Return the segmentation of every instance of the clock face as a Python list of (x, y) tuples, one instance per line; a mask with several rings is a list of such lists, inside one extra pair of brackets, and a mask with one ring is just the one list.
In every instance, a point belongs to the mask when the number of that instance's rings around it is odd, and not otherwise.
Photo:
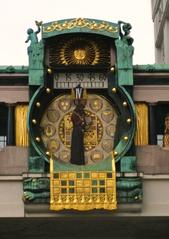
[[(85, 74), (84, 73), (82, 82), (86, 87), (87, 91), (87, 98), (85, 108), (85, 119), (86, 125), (84, 135), (85, 161), (85, 165), (91, 165), (101, 161), (109, 157), (113, 152), (116, 162), (121, 159), (130, 148), (132, 144), (136, 126), (134, 104), (128, 92), (122, 87), (113, 87), (109, 88), (107, 93), (111, 102), (99, 93), (104, 89), (104, 95), (107, 86), (109, 85), (106, 76), (103, 81), (100, 76), (101, 81), (96, 82), (100, 73), (95, 75), (95, 82), (89, 80), (94, 79)], [(68, 80), (62, 73), (56, 80), (53, 89), (42, 87), (37, 90), (31, 102), (30, 109), (28, 116), (28, 120), (30, 139), (34, 148), (41, 157), (43, 155), (45, 161), (49, 163), (50, 153), (58, 160), (65, 162), (70, 162), (71, 146), (71, 140), (73, 127), (71, 119), (72, 113), (76, 107), (73, 100), (71, 92), (77, 83), (76, 75), (74, 72), (73, 75), (69, 75)], [(91, 90), (96, 93), (89, 93), (87, 86), (94, 89)], [(59, 92), (67, 92), (66, 94), (58, 95)], [(75, 78), (75, 82), (67, 81)], [(95, 88), (93, 88), (98, 85), (99, 91)], [(70, 87), (72, 88), (66, 88), (66, 86)]]
[[(109, 156), (113, 149), (115, 132), (116, 131), (117, 115), (116, 111), (113, 105), (106, 99), (103, 96), (94, 94), (88, 94), (87, 102), (85, 108), (85, 117), (86, 125), (84, 135), (85, 162), (86, 165), (94, 164), (103, 160)], [(70, 162), (71, 145), (71, 141), (73, 125), (71, 120), (71, 116), (74, 109), (75, 105), (70, 95), (61, 95), (53, 99), (49, 104), (42, 116), (40, 124), (41, 132), (41, 137), (46, 150), (50, 152), (59, 160), (66, 162)]]

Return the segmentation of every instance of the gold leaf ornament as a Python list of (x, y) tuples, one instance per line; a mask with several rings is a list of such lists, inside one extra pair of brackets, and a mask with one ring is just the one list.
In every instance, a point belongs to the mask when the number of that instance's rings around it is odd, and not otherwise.
[(66, 41), (61, 49), (59, 54), (61, 63), (67, 65), (71, 65), (69, 64), (75, 65), (79, 64), (80, 65), (90, 65), (88, 64), (94, 65), (99, 63), (100, 57), (100, 52), (99, 47), (98, 47), (96, 42), (80, 37), (75, 37), (71, 39)]
[(111, 33), (115, 33), (118, 32), (118, 27), (116, 27), (108, 23), (103, 21), (101, 22), (91, 21), (87, 19), (79, 18), (71, 20), (67, 20), (63, 22), (52, 22), (50, 25), (46, 26), (43, 27), (43, 32), (46, 33), (56, 31), (61, 31), (68, 30), (79, 27), (82, 28), (87, 28), (91, 30), (102, 31), (106, 31)]

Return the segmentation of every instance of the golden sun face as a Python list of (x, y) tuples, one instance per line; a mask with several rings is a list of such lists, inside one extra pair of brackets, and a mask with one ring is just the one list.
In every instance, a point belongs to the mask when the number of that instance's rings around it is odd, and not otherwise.
[(86, 56), (86, 53), (84, 49), (78, 49), (74, 51), (74, 57), (78, 60), (84, 60)]
[(62, 64), (67, 65), (94, 65), (99, 63), (100, 57), (100, 51), (96, 43), (96, 42), (79, 37), (78, 38), (76, 37), (77, 38), (73, 38), (70, 40), (65, 42), (63, 46), (60, 50), (59, 56), (60, 54), (60, 60)]

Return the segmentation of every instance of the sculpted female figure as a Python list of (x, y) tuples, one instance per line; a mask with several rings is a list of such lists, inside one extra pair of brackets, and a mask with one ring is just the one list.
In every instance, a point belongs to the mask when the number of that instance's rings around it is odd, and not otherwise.
[(84, 104), (79, 100), (72, 114), (71, 120), (72, 118), (73, 127), (71, 143), (71, 157), (70, 162), (73, 164), (79, 165), (83, 165), (85, 164), (84, 149), (84, 135), (85, 123), (85, 119)]

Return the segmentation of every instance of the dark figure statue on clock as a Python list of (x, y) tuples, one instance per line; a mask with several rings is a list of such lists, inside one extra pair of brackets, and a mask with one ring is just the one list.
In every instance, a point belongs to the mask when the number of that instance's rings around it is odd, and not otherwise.
[(71, 118), (73, 125), (72, 137), (71, 142), (71, 157), (70, 161), (72, 164), (81, 165), (85, 165), (84, 148), (84, 137), (85, 121), (85, 117), (84, 104), (79, 100), (72, 114)]

